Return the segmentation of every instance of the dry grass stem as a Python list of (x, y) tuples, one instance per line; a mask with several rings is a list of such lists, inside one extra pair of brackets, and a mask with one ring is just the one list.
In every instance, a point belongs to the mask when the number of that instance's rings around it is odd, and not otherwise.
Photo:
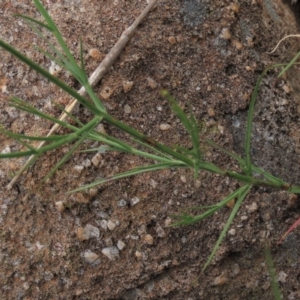
[(275, 52), (281, 43), (283, 41), (288, 38), (293, 37), (300, 37), (300, 34), (292, 34), (287, 36), (286, 36), (280, 40), (276, 46), (271, 52), (266, 52), (269, 54), (271, 54)]

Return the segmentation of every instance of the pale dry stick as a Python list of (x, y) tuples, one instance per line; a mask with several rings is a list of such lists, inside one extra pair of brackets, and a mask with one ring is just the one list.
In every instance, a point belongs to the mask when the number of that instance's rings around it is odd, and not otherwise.
[[(89, 78), (89, 84), (93, 87), (100, 81), (119, 56), (131, 37), (138, 26), (154, 6), (158, 0), (147, 1), (148, 5), (146, 7), (136, 19), (133, 24), (124, 31), (118, 41), (106, 56)], [(37, 155), (31, 155), (27, 161), (10, 182), (6, 187), (9, 191), (22, 174), (33, 162)], [(69, 113), (73, 111), (77, 103), (76, 98), (69, 103), (65, 109), (66, 112), (62, 113), (59, 119), (61, 121), (65, 120)], [(61, 126), (58, 124), (54, 124), (47, 135), (47, 137), (51, 135), (57, 131)], [(84, 87), (83, 87), (77, 92), (84, 97), (86, 95), (86, 91)], [(36, 149), (40, 149), (45, 143), (43, 140)]]
[(271, 52), (268, 52), (266, 53), (271, 54), (276, 51), (279, 46), (281, 42), (288, 38), (293, 37), (300, 37), (300, 34), (292, 34), (287, 36), (286, 36), (280, 40), (276, 46)]

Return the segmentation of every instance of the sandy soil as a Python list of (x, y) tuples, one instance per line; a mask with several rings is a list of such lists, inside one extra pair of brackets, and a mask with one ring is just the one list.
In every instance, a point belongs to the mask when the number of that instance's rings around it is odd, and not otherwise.
[[(20, 179), (10, 192), (4, 188), (23, 163), (25, 159), (0, 161), (0, 299), (190, 299), (273, 299), (263, 248), (266, 244), (270, 244), (283, 299), (300, 299), (299, 278), (299, 234), (297, 230), (288, 236), (282, 245), (276, 246), (278, 239), (299, 216), (298, 199), (286, 193), (264, 188), (255, 188), (245, 200), (213, 263), (203, 275), (201, 271), (230, 213), (228, 206), (202, 223), (180, 228), (167, 228), (171, 215), (181, 213), (190, 206), (211, 205), (239, 186), (237, 182), (203, 172), (195, 182), (191, 170), (169, 170), (145, 174), (105, 184), (87, 192), (69, 194), (65, 192), (87, 183), (147, 163), (141, 159), (121, 153), (103, 153), (98, 165), (93, 163), (94, 153), (77, 153), (45, 184), (41, 180), (69, 149), (70, 145), (42, 156)], [(258, 77), (267, 64), (289, 61), (299, 50), (298, 41), (292, 38), (283, 43), (275, 54), (267, 54), (285, 34), (297, 33), (299, 5), (279, 0), (239, 0), (239, 6), (230, 1), (160, 0), (139, 28), (113, 67), (94, 90), (99, 95), (108, 90), (112, 93), (103, 101), (110, 114), (155, 139), (168, 145), (190, 146), (189, 137), (165, 100), (160, 95), (160, 88), (168, 89), (183, 107), (191, 106), (206, 135), (225, 147), (242, 155), (246, 115), (251, 93)], [(290, 182), (299, 184), (300, 126), (299, 68), (295, 67), (282, 79), (277, 79), (275, 72), (270, 72), (264, 80), (257, 105), (253, 133), (252, 157), (257, 165)], [(145, 0), (48, 0), (43, 2), (60, 29), (74, 54), (78, 59), (80, 35), (85, 48), (87, 74), (91, 73), (98, 65), (97, 57), (88, 57), (89, 49), (97, 49), (105, 55), (147, 4)], [(15, 95), (48, 113), (59, 116), (60, 112), (51, 102), (57, 102), (65, 106), (70, 99), (40, 76), (1, 50), (0, 55), (0, 78), (7, 80), (7, 95)], [(43, 45), (22, 20), (14, 18), (11, 14), (18, 13), (39, 17), (31, 1), (1, 0), (0, 5), (0, 37), (11, 44), (48, 69), (51, 62), (34, 49), (34, 45)], [(0, 101), (0, 120), (2, 125), (17, 133), (46, 135), (52, 124), (10, 108), (6, 101)], [(230, 158), (212, 149), (206, 148), (205, 157), (224, 168), (239, 170)], [(0, 151), (16, 151), (21, 145), (1, 135)], [(121, 246), (125, 247), (111, 260), (101, 252), (106, 247)], [(90, 113), (80, 106), (75, 114), (83, 123), (90, 119)], [(80, 88), (75, 80), (63, 72), (58, 76), (76, 89)], [(105, 131), (120, 138), (120, 132), (103, 123)], [(123, 81), (133, 81), (133, 88), (125, 94)], [(60, 213), (55, 203), (63, 201), (65, 210)], [(160, 124), (170, 124), (169, 130), (161, 131)], [(92, 143), (88, 141), (81, 148), (91, 147)], [(132, 206), (133, 199), (141, 200)]]

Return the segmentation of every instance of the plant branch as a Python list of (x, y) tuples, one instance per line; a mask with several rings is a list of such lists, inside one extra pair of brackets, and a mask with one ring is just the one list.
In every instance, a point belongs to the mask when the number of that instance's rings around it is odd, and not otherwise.
[[(146, 7), (136, 19), (133, 24), (126, 29), (122, 34), (118, 41), (106, 56), (89, 78), (89, 83), (91, 87), (94, 87), (103, 77), (119, 56), (126, 45), (132, 36), (138, 26), (143, 20), (154, 6), (158, 0), (151, 0)], [(6, 187), (8, 190), (12, 188), (15, 183), (26, 169), (33, 163), (36, 158), (36, 155), (31, 155), (27, 161), (10, 182)], [(68, 115), (73, 111), (78, 102), (75, 98), (66, 106), (65, 110), (66, 112), (62, 113), (59, 119), (61, 121), (65, 120)], [(58, 124), (54, 124), (47, 135), (47, 137), (58, 131), (61, 126)], [(87, 91), (83, 86), (78, 92), (82, 97), (86, 96)], [(44, 141), (39, 144), (37, 150), (44, 146), (45, 142)]]

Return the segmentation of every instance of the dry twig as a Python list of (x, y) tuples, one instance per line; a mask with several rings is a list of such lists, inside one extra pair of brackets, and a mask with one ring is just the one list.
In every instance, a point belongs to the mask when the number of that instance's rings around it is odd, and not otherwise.
[[(110, 68), (119, 56), (138, 26), (157, 2), (157, 0), (151, 0), (146, 7), (136, 19), (133, 24), (124, 31), (118, 41), (106, 56), (89, 78), (89, 84), (93, 87), (100, 81)], [(8, 190), (12, 188), (15, 183), (21, 175), (36, 159), (36, 155), (31, 155), (25, 164), (18, 172), (7, 186)], [(74, 109), (77, 103), (76, 98), (66, 106), (65, 110), (67, 113), (62, 113), (59, 119), (62, 121), (67, 117), (68, 113), (71, 113)], [(55, 123), (47, 135), (49, 136), (56, 132), (61, 126)], [(78, 92), (80, 95), (84, 96), (86, 95), (86, 91), (83, 86)], [(41, 148), (46, 142), (42, 141), (37, 148), (37, 149)]]
[(300, 35), (298, 34), (293, 34), (286, 36), (279, 41), (276, 46), (271, 52), (266, 52), (269, 54), (271, 54), (275, 52), (279, 46), (281, 42), (288, 38), (293, 37), (300, 37)]

